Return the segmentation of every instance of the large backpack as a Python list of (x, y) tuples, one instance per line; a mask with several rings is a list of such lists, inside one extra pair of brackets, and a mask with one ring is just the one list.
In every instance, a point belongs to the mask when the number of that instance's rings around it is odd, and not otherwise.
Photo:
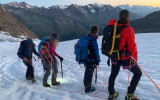
[(25, 46), (26, 40), (23, 40), (22, 42), (21, 40), (20, 47), (22, 46), (23, 47), (23, 51), (20, 53), (24, 56), (26, 56), (24, 52), (25, 52)]
[[(28, 40), (24, 40), (20, 42), (20, 46), (17, 54), (20, 58), (20, 56), (26, 57), (30, 57), (28, 56), (32, 55), (33, 50), (32, 46), (35, 45), (31, 39), (26, 39)], [(21, 59), (22, 59), (22, 58), (21, 57)]]
[[(108, 64), (109, 66), (110, 64), (110, 58), (118, 58), (119, 61), (120, 59), (121, 53), (119, 49), (119, 41), (121, 33), (121, 31), (125, 28), (129, 26), (117, 26), (117, 22), (114, 24), (116, 25), (108, 26), (103, 30), (102, 46), (102, 54), (107, 56), (109, 57)], [(124, 45), (127, 46), (127, 45), (128, 44)]]
[[(85, 38), (80, 38), (82, 39), (79, 39), (77, 43), (75, 45), (75, 50), (76, 60), (79, 64), (83, 64), (88, 61), (91, 62), (95, 62), (96, 57), (95, 59), (94, 54), (95, 56), (95, 50), (93, 50), (94, 48), (92, 44), (92, 42), (95, 42), (93, 41), (89, 41), (89, 40)], [(94, 58), (90, 59), (90, 57), (94, 57)]]
[(38, 46), (38, 51), (39, 55), (42, 47), (42, 45), (45, 45), (45, 42), (49, 40), (49, 38), (46, 38), (46, 37), (42, 39)]
[(85, 59), (88, 59), (88, 45), (89, 41), (85, 38), (82, 38), (78, 40), (77, 44), (75, 44), (75, 49), (76, 61), (80, 64), (85, 64), (83, 63), (87, 60)]

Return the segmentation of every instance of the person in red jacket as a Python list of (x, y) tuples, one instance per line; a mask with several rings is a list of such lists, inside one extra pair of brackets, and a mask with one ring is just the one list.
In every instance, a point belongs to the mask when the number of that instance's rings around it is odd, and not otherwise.
[[(130, 26), (129, 15), (129, 11), (125, 10), (122, 10), (119, 15), (118, 26), (128, 26), (121, 31), (121, 36), (119, 42), (119, 48), (121, 52), (121, 60), (116, 59), (112, 59), (111, 61), (112, 65), (111, 74), (109, 78), (109, 84), (108, 88), (109, 92), (109, 100), (113, 100), (114, 99), (118, 96), (118, 92), (116, 92), (114, 86), (115, 80), (120, 70), (120, 69), (122, 65), (123, 69), (127, 69), (129, 70), (134, 74), (129, 87), (128, 88), (128, 92), (125, 98), (125, 100), (139, 100), (139, 98), (135, 96), (134, 97), (134, 93), (139, 82), (142, 74), (142, 72), (138, 66), (135, 62), (133, 62), (131, 57), (134, 57), (137, 61), (138, 57), (137, 46), (135, 42), (135, 38), (134, 29)], [(112, 19), (109, 23), (108, 25), (115, 25), (116, 22), (118, 22), (114, 19)], [(130, 65), (131, 65), (131, 69), (130, 69)]]

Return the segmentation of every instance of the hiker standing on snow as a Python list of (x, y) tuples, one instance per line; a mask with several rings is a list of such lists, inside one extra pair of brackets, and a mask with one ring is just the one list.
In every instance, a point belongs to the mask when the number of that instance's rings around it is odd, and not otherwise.
[(86, 93), (93, 92), (95, 91), (95, 87), (92, 87), (92, 79), (94, 71), (94, 67), (95, 69), (98, 64), (99, 66), (100, 59), (99, 50), (97, 41), (98, 37), (98, 30), (99, 30), (98, 26), (92, 26), (90, 32), (86, 38), (89, 42), (88, 49), (88, 58), (86, 62), (85, 63), (85, 69), (86, 67), (84, 78), (84, 85), (86, 89), (85, 90)]
[(32, 82), (36, 82), (35, 78), (34, 77), (34, 69), (32, 63), (32, 53), (33, 53), (39, 57), (41, 56), (37, 53), (37, 52), (35, 48), (35, 44), (33, 43), (32, 39), (29, 38), (29, 39), (22, 41), (21, 41), (19, 49), (17, 54), (19, 58), (21, 58), (22, 59), (24, 64), (27, 66), (26, 77), (27, 80), (31, 80)]
[[(58, 55), (55, 50), (56, 50), (56, 48), (58, 45), (58, 39), (59, 41), (57, 34), (53, 33), (51, 37), (48, 39), (46, 40), (44, 37), (45, 41), (42, 45), (40, 53), (41, 54), (42, 62), (45, 72), (43, 79), (43, 86), (46, 87), (50, 87), (50, 84), (47, 83), (48, 78), (51, 72), (52, 71), (53, 71), (52, 73), (52, 77), (51, 82), (52, 86), (59, 85), (61, 85), (59, 84), (61, 83), (56, 81), (57, 77), (58, 70), (57, 65), (58, 62), (57, 61), (56, 57), (58, 57), (62, 63), (63, 59), (63, 58)], [(43, 42), (43, 39), (42, 40)]]
[(86, 93), (93, 92), (95, 91), (95, 87), (92, 87), (92, 79), (94, 71), (94, 70), (97, 66), (98, 64), (99, 66), (100, 59), (99, 50), (97, 41), (98, 35), (98, 30), (99, 30), (98, 26), (92, 26), (90, 30), (90, 33), (85, 38), (81, 38), (75, 46), (75, 49), (76, 59), (79, 63), (80, 64), (84, 64), (85, 68), (84, 81), (85, 91)]
[[(134, 95), (136, 88), (140, 80), (142, 73), (140, 69), (136, 63), (132, 60), (132, 56), (133, 57), (137, 60), (138, 59), (138, 55), (137, 48), (135, 41), (135, 36), (133, 28), (130, 26), (129, 17), (129, 11), (125, 10), (124, 10), (120, 12), (118, 22), (114, 19), (111, 20), (108, 25), (104, 30), (104, 37), (105, 39), (105, 35), (109, 34), (111, 35), (112, 43), (110, 43), (114, 48), (110, 51), (109, 51), (111, 59), (112, 66), (111, 70), (111, 74), (109, 78), (109, 84), (108, 88), (109, 94), (109, 100), (112, 100), (118, 97), (118, 92), (116, 92), (114, 86), (115, 80), (120, 70), (120, 69), (122, 65), (123, 69), (127, 69), (131, 71), (133, 74), (133, 76), (129, 88), (128, 86), (128, 90), (125, 100), (139, 100), (139, 98)], [(115, 38), (115, 44), (113, 42), (113, 38)], [(108, 42), (109, 41), (104, 40), (103, 42), (104, 44), (106, 43), (104, 41)], [(118, 55), (116, 58), (115, 55)], [(112, 36), (111, 34), (112, 32)], [(115, 32), (115, 36), (114, 34)], [(114, 44), (114, 46), (112, 45)], [(109, 35), (108, 36), (109, 38)], [(102, 51), (103, 53), (103, 50)]]

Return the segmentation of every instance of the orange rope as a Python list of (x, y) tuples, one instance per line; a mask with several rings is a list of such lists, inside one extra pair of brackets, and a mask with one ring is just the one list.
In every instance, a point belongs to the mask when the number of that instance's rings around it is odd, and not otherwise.
[[(127, 84), (127, 92), (128, 92), (128, 86), (129, 86), (129, 83), (130, 81), (129, 82), (130, 72), (131, 72), (131, 68), (132, 66), (131, 66), (132, 59), (133, 59), (141, 69), (148, 77), (158, 89), (158, 90), (160, 90), (160, 88), (158, 87), (158, 85), (152, 80), (152, 78), (146, 73), (146, 71), (137, 63), (137, 61), (134, 59), (134, 57), (130, 57), (133, 58), (130, 60), (130, 68), (129, 68), (129, 73), (128, 73), (128, 84)], [(89, 84), (89, 86), (83, 89), (80, 90), (78, 91), (75, 91), (75, 92), (70, 92), (68, 91), (68, 93), (77, 93), (77, 92), (80, 92), (84, 90), (87, 88), (92, 84), (92, 82)], [(102, 92), (106, 92), (106, 91), (99, 91), (95, 93), (95, 97), (100, 99), (106, 99), (106, 98), (100, 98), (100, 97), (97, 97), (97, 94)], [(67, 90), (66, 90), (60, 86), (60, 84), (57, 85), (62, 89), (65, 91), (67, 91)], [(99, 83), (95, 85), (106, 84), (106, 83)], [(48, 60), (49, 63), (51, 64), (52, 67), (52, 61), (53, 61), (53, 59), (51, 59), (52, 60), (51, 63), (49, 62), (49, 60)], [(56, 76), (54, 70), (53, 70), (54, 76)], [(50, 57), (52, 56), (49, 54)], [(48, 49), (47, 50), (49, 52)], [(45, 56), (47, 56), (44, 54)], [(92, 78), (93, 81), (93, 78)], [(42, 56), (42, 55), (41, 55)], [(48, 58), (47, 58), (48, 59)]]
[[(91, 80), (91, 84), (90, 82), (89, 86), (87, 86), (87, 87), (77, 91), (71, 92), (67, 91), (69, 92), (67, 93), (75, 93), (80, 92), (91, 86), (92, 82)], [(51, 63), (49, 62), (48, 57), (47, 59), (51, 66), (52, 67), (53, 67), (52, 64), (53, 59), (50, 60), (52, 60)], [(58, 84), (59, 87), (65, 91), (66, 91), (68, 90), (66, 90), (59, 85), (61, 84)], [(54, 76), (56, 76), (55, 73), (54, 69), (53, 72)], [(46, 56), (45, 53), (40, 56), (45, 55)], [(47, 52), (50, 52), (48, 50), (47, 48)], [(92, 81), (94, 77), (93, 75), (92, 79)], [(51, 57), (50, 53), (49, 56)], [(53, 69), (54, 68), (52, 68), (52, 69)]]
[(147, 76), (157, 88), (160, 92), (160, 88), (153, 80), (147, 73), (138, 63), (135, 59), (134, 57), (131, 57), (137, 64), (140, 68)]
[[(132, 64), (132, 59), (130, 59), (130, 65), (129, 69), (128, 78), (127, 89), (126, 96), (128, 93), (128, 89), (130, 81), (130, 78), (129, 80), (131, 70)], [(128, 100), (128, 96), (127, 95), (127, 100)]]

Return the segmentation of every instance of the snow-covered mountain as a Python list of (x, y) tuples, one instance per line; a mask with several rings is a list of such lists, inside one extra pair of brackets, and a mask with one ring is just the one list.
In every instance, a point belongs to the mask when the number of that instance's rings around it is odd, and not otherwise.
[(123, 8), (121, 9), (126, 9), (134, 13), (138, 14), (142, 16), (145, 16), (153, 12), (158, 11), (160, 10), (160, 7), (144, 6), (140, 6), (136, 5), (131, 6), (127, 5), (120, 5), (117, 7)]
[[(44, 88), (42, 85), (42, 79), (44, 71), (42, 65), (41, 61), (39, 59), (37, 62), (33, 61), (33, 63), (35, 70), (35, 77), (37, 81), (34, 85), (29, 81), (25, 80), (26, 67), (21, 60), (18, 59), (17, 54), (18, 49), (20, 42), (10, 42), (8, 41), (0, 42), (0, 80), (0, 100), (57, 100), (103, 100), (103, 99), (107, 100), (108, 94), (107, 88), (108, 86), (108, 79), (110, 74), (111, 68), (107, 66), (107, 57), (102, 55), (101, 56), (101, 61), (100, 65), (98, 69), (98, 82), (97, 86), (93, 81), (93, 86), (97, 87), (94, 93), (85, 94), (84, 90), (83, 81), (84, 73), (85, 69), (83, 65), (80, 66), (75, 59), (74, 50), (74, 46), (77, 40), (70, 40), (72, 41), (60, 42), (59, 46), (56, 51), (60, 55), (64, 57), (63, 67), (64, 73), (64, 79), (61, 78), (61, 72), (60, 65), (58, 65), (59, 71), (57, 80), (61, 82), (61, 86), (59, 87)], [(136, 41), (138, 46), (139, 58), (138, 62), (146, 71), (156, 83), (160, 86), (160, 67), (159, 69), (160, 63), (159, 59), (160, 57), (159, 49), (160, 51), (160, 44), (159, 40), (160, 34), (148, 33), (150, 34), (136, 34)], [(143, 73), (142, 77), (136, 91), (135, 95), (139, 97), (142, 100), (160, 100), (160, 93), (144, 73)], [(126, 94), (128, 78), (128, 70), (121, 70), (115, 82), (115, 89), (119, 92), (119, 96), (116, 100), (123, 100)], [(99, 46), (101, 45), (101, 36), (98, 40)], [(36, 44), (36, 49), (39, 42), (40, 41), (34, 41)], [(51, 83), (49, 77), (48, 82)], [(132, 72), (130, 78), (130, 80), (132, 76)]]
[[(81, 5), (72, 4), (67, 6), (60, 5), (54, 6), (47, 8), (43, 7), (29, 8), (18, 8), (13, 5), (14, 6), (7, 5), (7, 4), (3, 6), (7, 8), (15, 15), (15, 17), (18, 19), (28, 28), (34, 32), (40, 39), (43, 37), (48, 36), (53, 32), (59, 33), (60, 38), (61, 37), (66, 37), (62, 39), (64, 40), (68, 40), (78, 38), (84, 36), (87, 32), (88, 34), (88, 30), (91, 25), (99, 25), (100, 27), (100, 32), (102, 35), (103, 28), (107, 25), (108, 21), (112, 19), (113, 18), (118, 19), (118, 17), (119, 13), (122, 9), (118, 7), (114, 7), (110, 5), (93, 4)], [(133, 20), (141, 18), (142, 16), (132, 13), (130, 15), (130, 19)]]
[(50, 8), (54, 8), (65, 9), (69, 6), (67, 5), (54, 5), (49, 7)]
[(19, 7), (22, 8), (35, 8), (37, 6), (32, 6), (28, 4), (25, 2), (10, 2), (12, 3), (8, 3), (4, 5), (13, 6), (19, 8)]
[[(65, 9), (69, 7), (69, 5), (54, 5), (49, 7), (50, 8), (56, 8)], [(100, 8), (105, 6), (107, 4), (94, 3), (92, 4), (85, 5), (87, 6), (94, 5), (92, 6), (99, 7)], [(81, 6), (83, 5), (79, 5), (73, 4), (77, 6)]]

